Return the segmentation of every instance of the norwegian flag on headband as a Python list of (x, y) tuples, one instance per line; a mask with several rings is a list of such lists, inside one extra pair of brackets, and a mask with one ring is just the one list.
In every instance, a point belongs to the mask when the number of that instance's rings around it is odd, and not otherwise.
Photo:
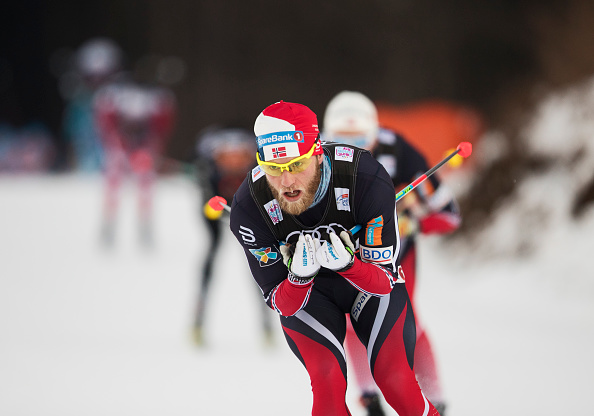
[(287, 157), (287, 153), (286, 148), (285, 146), (281, 146), (283, 147), (272, 148), (272, 154), (274, 159), (278, 158), (282, 158)]
[(294, 158), (300, 156), (299, 148), (298, 143), (292, 142), (286, 142), (281, 145), (277, 144), (264, 146), (261, 150), (264, 157), (263, 160), (268, 161), (283, 158)]

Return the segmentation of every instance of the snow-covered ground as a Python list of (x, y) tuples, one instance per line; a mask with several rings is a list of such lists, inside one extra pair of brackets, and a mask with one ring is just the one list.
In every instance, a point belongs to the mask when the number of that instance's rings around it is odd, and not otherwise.
[[(197, 288), (197, 268), (208, 253), (203, 226), (197, 214), (200, 205), (194, 184), (184, 177), (159, 178), (156, 190), (156, 247), (147, 251), (138, 244), (135, 215), (135, 187), (129, 183), (124, 189), (117, 240), (113, 250), (103, 250), (98, 240), (102, 185), (99, 176), (0, 176), (0, 416), (127, 416), (265, 415), (302, 416), (310, 413), (311, 396), (307, 374), (288, 348), (276, 326), (275, 346), (264, 346), (258, 324), (261, 301), (244, 264), (243, 253), (228, 232), (217, 263), (206, 331), (208, 348), (198, 349), (192, 342), (190, 329)], [(594, 274), (592, 264), (594, 216), (592, 209), (578, 222), (569, 222), (566, 203), (553, 204), (572, 181), (567, 178), (567, 169), (558, 169), (522, 184), (522, 201), (512, 201), (480, 239), (470, 245), (437, 237), (422, 239), (417, 316), (425, 322), (437, 353), (449, 406), (448, 416), (555, 415), (589, 414), (589, 396), (594, 387), (594, 360), (591, 353), (594, 340)], [(540, 226), (525, 228), (536, 248), (529, 257), (519, 258), (502, 250), (507, 240), (512, 248), (525, 226), (514, 217), (514, 206), (556, 207)], [(351, 380), (347, 397), (354, 416), (365, 415), (358, 403), (355, 383)], [(451, 175), (448, 180), (454, 192), (463, 190), (464, 178)]]
[[(275, 347), (263, 347), (258, 325), (260, 300), (243, 266), (243, 254), (227, 232), (224, 251), (217, 266), (207, 330), (208, 349), (197, 349), (191, 341), (190, 329), (196, 291), (196, 269), (206, 255), (203, 228), (196, 214), (198, 203), (193, 183), (183, 178), (165, 178), (158, 181), (156, 210), (157, 246), (148, 252), (137, 243), (134, 216), (135, 189), (130, 185), (124, 193), (118, 239), (113, 250), (103, 251), (98, 243), (101, 186), (100, 179), (68, 175), (53, 177), (0, 177), (0, 415), (89, 416), (170, 415), (304, 415), (310, 412), (311, 400), (307, 374), (277, 331)], [(549, 242), (554, 249), (546, 260), (473, 261), (473, 252), (449, 246), (441, 239), (423, 239), (418, 313), (430, 331), (439, 357), (451, 415), (551, 415), (580, 413), (594, 385), (594, 362), (590, 354), (594, 333), (594, 313), (592, 276), (586, 249), (573, 265), (566, 259), (575, 255), (572, 247), (587, 244), (588, 237), (576, 242), (573, 238), (594, 235), (593, 219), (567, 231), (567, 239)], [(355, 383), (350, 383), (349, 399), (354, 416), (364, 414), (356, 402)], [(223, 297), (231, 298), (234, 308), (223, 302)]]

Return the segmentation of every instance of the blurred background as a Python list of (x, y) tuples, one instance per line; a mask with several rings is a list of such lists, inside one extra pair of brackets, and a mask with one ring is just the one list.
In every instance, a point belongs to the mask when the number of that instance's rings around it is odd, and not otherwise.
[[(248, 315), (241, 318), (221, 305), (230, 295), (242, 310), (260, 314), (249, 274), (232, 281), (225, 261), (215, 262), (213, 289), (210, 348), (196, 349), (190, 336), (199, 289), (199, 271), (213, 249), (205, 242), (210, 228), (200, 220), (206, 185), (200, 181), (198, 143), (211, 126), (231, 126), (249, 130), (262, 108), (281, 99), (306, 104), (321, 118), (329, 99), (344, 89), (363, 92), (377, 104), (382, 124), (402, 132), (434, 163), (461, 140), (473, 142), (475, 154), (460, 167), (439, 171), (460, 202), (463, 220), (460, 230), (446, 237), (424, 239), (427, 255), (422, 261), (419, 308), (432, 332), (441, 359), (451, 415), (532, 414), (549, 415), (577, 412), (584, 396), (594, 387), (594, 363), (586, 349), (594, 339), (594, 274), (588, 257), (594, 230), (594, 2), (588, 0), (456, 1), (419, 0), (322, 2), (109, 0), (84, 2), (27, 0), (3, 4), (0, 16), (0, 336), (0, 413), (7, 414), (162, 414), (233, 414), (244, 408), (259, 408), (261, 414), (279, 414), (273, 406), (290, 404), (294, 414), (307, 414), (310, 407), (307, 376), (276, 332), (277, 348), (263, 349), (258, 341), (237, 347), (260, 331)], [(224, 260), (244, 262), (231, 238), (222, 232)], [(134, 138), (126, 149), (114, 145), (120, 133)], [(131, 170), (139, 179), (132, 185), (124, 178)], [(236, 407), (224, 399), (238, 396)]]
[[(6, 3), (2, 12), (0, 70), (0, 112), (2, 124), (19, 129), (33, 123), (46, 129), (58, 151), (54, 168), (65, 169), (68, 144), (63, 121), (64, 109), (73, 92), (73, 57), (84, 42), (97, 37), (112, 39), (121, 50), (120, 69), (133, 74), (136, 80), (165, 85), (172, 89), (179, 103), (174, 132), (166, 147), (166, 155), (177, 160), (188, 160), (198, 131), (214, 123), (239, 123), (247, 127), (263, 107), (280, 99), (306, 103), (320, 115), (329, 99), (344, 88), (363, 92), (377, 102), (401, 106), (436, 99), (462, 105), (478, 113), (486, 127), (502, 130), (514, 142), (520, 125), (544, 92), (586, 79), (593, 72), (594, 60), (590, 52), (592, 5), (590, 1), (458, 1), (446, 5), (436, 1), (379, 1), (368, 4), (327, 2), (280, 5), (273, 2), (223, 2), (105, 1), (82, 4), (30, 0)], [(495, 189), (496, 194), (510, 189)]]

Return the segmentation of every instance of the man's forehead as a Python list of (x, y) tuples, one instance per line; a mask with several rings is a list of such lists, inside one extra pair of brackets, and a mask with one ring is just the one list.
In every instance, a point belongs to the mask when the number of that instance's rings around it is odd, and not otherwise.
[(274, 160), (274, 163), (281, 164), (285, 164), (290, 162), (298, 158), (296, 157), (285, 157), (283, 158), (279, 158)]
[[(289, 163), (294, 160), (298, 159), (300, 157), (288, 157), (284, 158), (275, 159), (274, 162), (275, 163), (280, 164), (284, 164)], [(319, 160), (318, 155), (314, 155), (310, 157), (313, 159), (311, 160)], [(302, 160), (304, 159), (299, 159)]]

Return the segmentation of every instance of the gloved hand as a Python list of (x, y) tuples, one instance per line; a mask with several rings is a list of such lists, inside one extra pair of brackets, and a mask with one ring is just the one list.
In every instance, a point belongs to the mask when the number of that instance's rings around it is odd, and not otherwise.
[(348, 270), (354, 264), (354, 246), (349, 235), (345, 230), (340, 233), (340, 239), (333, 231), (329, 233), (329, 241), (324, 241), (321, 246), (316, 252), (316, 256), (321, 266), (337, 272), (342, 272)]
[(306, 235), (300, 234), (293, 254), (290, 246), (286, 245), (279, 246), (285, 264), (291, 274), (298, 278), (298, 283), (301, 284), (307, 283), (314, 278), (320, 268), (320, 264), (316, 257), (316, 252), (320, 247), (320, 242), (317, 238), (313, 238), (308, 234)]

